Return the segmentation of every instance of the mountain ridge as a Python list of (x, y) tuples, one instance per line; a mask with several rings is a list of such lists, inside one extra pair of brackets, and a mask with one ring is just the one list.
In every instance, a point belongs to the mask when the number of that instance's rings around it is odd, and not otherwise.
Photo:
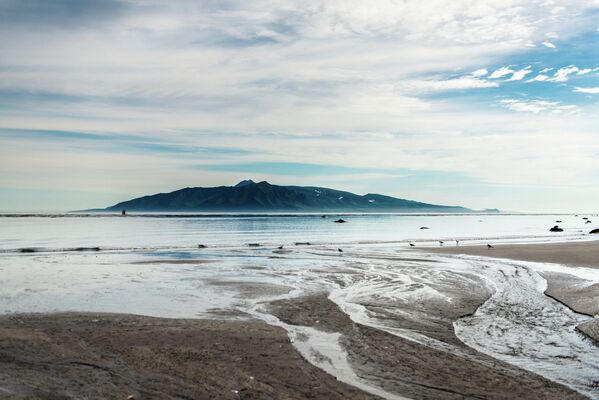
[(250, 179), (246, 179), (234, 186), (188, 187), (169, 192), (143, 196), (118, 203), (112, 206), (94, 211), (115, 211), (162, 212), (189, 211), (216, 212), (220, 211), (233, 212), (262, 212), (266, 211), (307, 212), (436, 212), (465, 213), (474, 211), (464, 207), (433, 204), (404, 199), (373, 193), (358, 195), (350, 192), (315, 186), (286, 186), (274, 185), (264, 181), (257, 183)]

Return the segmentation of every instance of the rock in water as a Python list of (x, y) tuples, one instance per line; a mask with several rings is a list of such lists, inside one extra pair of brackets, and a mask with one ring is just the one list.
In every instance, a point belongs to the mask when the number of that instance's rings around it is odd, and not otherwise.
[(561, 228), (557, 225), (556, 225), (548, 230), (551, 232), (563, 232), (563, 229)]
[(599, 228), (597, 228), (592, 230), (588, 233), (593, 234), (599, 234)]
[(342, 219), (338, 219), (338, 220), (333, 221), (336, 223), (344, 223), (348, 222)]

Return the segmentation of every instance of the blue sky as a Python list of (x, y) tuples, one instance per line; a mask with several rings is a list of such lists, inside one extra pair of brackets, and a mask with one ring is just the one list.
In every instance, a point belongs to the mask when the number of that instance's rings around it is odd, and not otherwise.
[(187, 1), (0, 0), (0, 211), (65, 210), (100, 207), (136, 196), (186, 187), (231, 184), (246, 178), (284, 184), (327, 186), (359, 193), (380, 193), (429, 202), (508, 210), (596, 212), (599, 184), (599, 1), (512, 0), (508, 1), (324, 1)]

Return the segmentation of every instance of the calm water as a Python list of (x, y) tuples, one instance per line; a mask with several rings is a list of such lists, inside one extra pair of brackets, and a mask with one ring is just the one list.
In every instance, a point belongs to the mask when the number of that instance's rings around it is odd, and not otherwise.
[[(180, 247), (194, 247), (200, 244), (224, 246), (236, 246), (250, 243), (273, 244), (290, 244), (294, 242), (329, 243), (390, 242), (413, 241), (486, 239), (547, 240), (573, 240), (583, 238), (589, 230), (599, 225), (585, 223), (584, 216), (564, 215), (345, 215), (341, 217), (349, 222), (343, 224), (333, 223), (340, 216), (299, 215), (295, 216), (243, 216), (167, 217), (146, 216), (40, 217), (0, 217), (0, 250), (11, 250), (30, 247), (38, 247), (51, 250), (72, 247), (95, 247), (127, 249), (133, 248)], [(551, 233), (547, 230), (555, 224), (555, 220), (562, 220), (563, 233)]]

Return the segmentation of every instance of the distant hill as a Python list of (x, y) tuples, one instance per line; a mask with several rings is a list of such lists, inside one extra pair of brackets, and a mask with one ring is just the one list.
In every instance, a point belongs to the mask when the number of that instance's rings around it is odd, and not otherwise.
[(257, 183), (251, 180), (244, 180), (233, 186), (229, 186), (184, 188), (173, 192), (150, 195), (122, 202), (101, 211), (170, 212), (335, 212), (442, 212), (453, 213), (472, 212), (472, 210), (462, 207), (430, 204), (375, 194), (358, 195), (348, 192), (319, 187), (285, 186), (273, 185), (265, 181)]

